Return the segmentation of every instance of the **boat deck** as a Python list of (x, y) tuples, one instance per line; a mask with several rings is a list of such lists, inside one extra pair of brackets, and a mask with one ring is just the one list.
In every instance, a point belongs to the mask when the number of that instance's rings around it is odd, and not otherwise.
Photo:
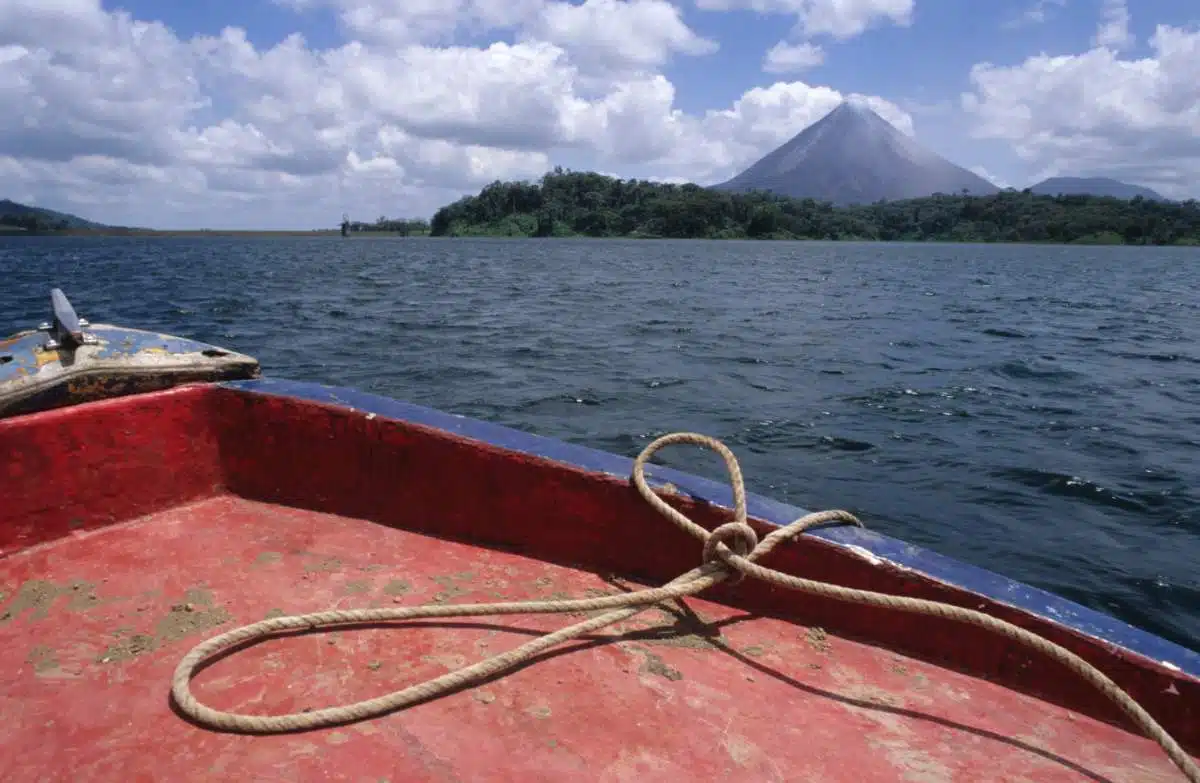
[[(359, 781), (739, 779), (805, 781), (1072, 781), (1148, 783), (1183, 780), (1160, 749), (1131, 729), (1112, 703), (1056, 662), (968, 625), (792, 593), (751, 579), (643, 613), (476, 686), (374, 719), (308, 732), (256, 737), (208, 730), (175, 713), (169, 694), (173, 669), (193, 646), (224, 631), (280, 613), (597, 595), (665, 582), (700, 563), (700, 543), (660, 517), (628, 483), (628, 461), (345, 390), (249, 382), (231, 387), (191, 386), (0, 420), (0, 678), (4, 724), (0, 737), (0, 780), (332, 780)], [(1194, 754), (1200, 746), (1200, 682), (1193, 654), (1012, 582), (970, 574), (960, 583), (943, 563), (940, 578), (924, 572), (931, 559), (864, 532), (846, 545), (813, 533), (779, 547), (762, 561), (771, 568), (852, 587), (953, 603), (1019, 623), (1096, 663)], [(274, 638), (215, 661), (192, 681), (198, 699), (216, 709), (268, 716), (346, 704), (390, 692), (511, 648), (575, 618), (544, 615), (425, 621)], [(710, 531), (730, 517), (698, 479), (653, 468), (652, 479), (680, 481), (681, 491), (661, 489), (668, 501)], [(793, 510), (755, 498), (760, 534)], [(891, 547), (890, 561), (868, 546)]]
[[(222, 631), (276, 614), (347, 608), (584, 596), (636, 588), (625, 580), (498, 549), (479, 547), (359, 519), (254, 501), (223, 492), (112, 526), (74, 533), (0, 559), (0, 641), (6, 729), (0, 737), (0, 777), (7, 781), (256, 779), (365, 781), (564, 780), (638, 781), (730, 778), (795, 781), (1179, 781), (1180, 774), (1155, 744), (1107, 723), (979, 679), (790, 620), (764, 617), (698, 598), (656, 609), (561, 648), (506, 676), (394, 714), (346, 726), (281, 736), (249, 736), (209, 731), (173, 714), (167, 695), (173, 668), (193, 645)], [(268, 641), (218, 661), (193, 680), (196, 696), (217, 709), (269, 715), (342, 704), (387, 692), (483, 658), (573, 620), (558, 616), (518, 616), (305, 634)]]

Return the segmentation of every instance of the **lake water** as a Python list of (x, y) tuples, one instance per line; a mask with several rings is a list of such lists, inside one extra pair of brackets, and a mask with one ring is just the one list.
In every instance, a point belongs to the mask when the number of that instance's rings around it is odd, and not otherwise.
[[(743, 462), (749, 488), (810, 509), (847, 508), (878, 530), (1054, 591), (1200, 650), (1200, 253), (1186, 249), (671, 241), (73, 238), (0, 238), (0, 335), (45, 319), (50, 286), (62, 287), (84, 317), (195, 337), (255, 355), (267, 374), (351, 386), (632, 456), (655, 436), (673, 430), (697, 430), (726, 440)], [(717, 457), (680, 446), (663, 454), (667, 463), (719, 479), (723, 474)]]

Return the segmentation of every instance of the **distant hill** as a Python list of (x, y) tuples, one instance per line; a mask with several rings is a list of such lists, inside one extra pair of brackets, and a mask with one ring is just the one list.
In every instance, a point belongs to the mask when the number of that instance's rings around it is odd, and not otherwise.
[(756, 190), (769, 191), (782, 196), (827, 201), (839, 206), (926, 197), (936, 193), (986, 195), (998, 192), (997, 186), (925, 148), (889, 123), (868, 107), (845, 101), (824, 117), (732, 179), (713, 187), (718, 190), (744, 193)]
[(1147, 200), (1166, 201), (1164, 197), (1149, 188), (1122, 182), (1110, 178), (1098, 177), (1052, 177), (1030, 187), (1031, 192), (1041, 195), (1085, 195), (1113, 197), (1127, 200), (1139, 196)]
[(75, 215), (23, 204), (4, 198), (0, 203), (0, 228), (7, 226), (40, 230), (87, 229), (101, 229), (109, 227), (79, 217)]

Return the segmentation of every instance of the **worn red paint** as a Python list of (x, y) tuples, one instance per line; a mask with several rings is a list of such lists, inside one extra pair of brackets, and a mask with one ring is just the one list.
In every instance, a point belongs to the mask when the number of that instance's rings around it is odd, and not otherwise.
[[(6, 780), (192, 779), (469, 780), (669, 780), (731, 776), (759, 780), (1151, 781), (1181, 779), (1157, 746), (1119, 727), (1114, 709), (1067, 673), (970, 627), (806, 598), (747, 581), (635, 619), (482, 686), (362, 724), (289, 736), (245, 737), (201, 730), (170, 712), (167, 696), (171, 671), (189, 647), (215, 633), (274, 613), (409, 603), (505, 600), (618, 589), (605, 574), (659, 583), (696, 564), (699, 546), (649, 510), (627, 482), (557, 466), (423, 428), (289, 399), (196, 386), (0, 421), (0, 647), (6, 724), (0, 743), (0, 774)], [(494, 619), (285, 638), (251, 648), (205, 669), (194, 683), (199, 697), (218, 708), (265, 714), (344, 703), (384, 692), (496, 652), (570, 620), (553, 616)], [(1194, 753), (1200, 745), (1200, 684), (1004, 606), (987, 609), (1039, 631), (1101, 665)], [(909, 573), (878, 567), (807, 537), (771, 556), (771, 566), (845, 584), (978, 606), (979, 599)], [(725, 512), (680, 501), (694, 518), (711, 528)]]

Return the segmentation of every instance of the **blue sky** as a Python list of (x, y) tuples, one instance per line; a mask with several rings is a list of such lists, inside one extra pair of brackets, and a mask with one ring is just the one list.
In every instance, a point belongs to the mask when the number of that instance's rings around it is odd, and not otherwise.
[[(715, 183), (742, 169), (852, 94), (867, 95), (881, 114), (939, 153), (1004, 185), (1022, 187), (1050, 174), (1104, 174), (1149, 185), (1175, 197), (1200, 196), (1200, 4), (1168, 0), (992, 0), (338, 0), (123, 0), (8, 0), (0, 11), (0, 99), (34, 107), (25, 117), (0, 119), (0, 173), (17, 191), (5, 194), (109, 221), (154, 225), (306, 225), (331, 212), (422, 214), (495, 178), (532, 177), (556, 164), (631, 176)], [(781, 45), (806, 53), (804, 65), (782, 71), (768, 53)]]

